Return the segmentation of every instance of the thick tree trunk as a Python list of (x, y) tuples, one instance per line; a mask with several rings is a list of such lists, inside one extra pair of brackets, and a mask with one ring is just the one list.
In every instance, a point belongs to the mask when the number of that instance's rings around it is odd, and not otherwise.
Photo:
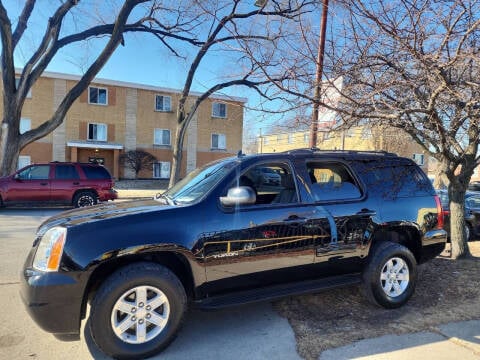
[(0, 131), (0, 176), (7, 176), (11, 174), (16, 171), (18, 159), (19, 154), (21, 149), (20, 148), (19, 137), (13, 134), (13, 130), (11, 126), (5, 122), (3, 122)]
[(451, 254), (452, 258), (456, 259), (470, 256), (470, 252), (468, 246), (468, 242), (466, 238), (465, 225), (465, 189), (460, 188), (462, 186), (450, 184), (449, 188), (450, 210), (450, 227), (451, 249)]

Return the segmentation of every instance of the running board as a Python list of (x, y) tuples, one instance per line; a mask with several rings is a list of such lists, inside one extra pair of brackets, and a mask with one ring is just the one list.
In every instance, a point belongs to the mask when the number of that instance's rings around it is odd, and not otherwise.
[(271, 286), (252, 290), (242, 291), (206, 298), (195, 302), (196, 307), (205, 310), (211, 310), (218, 309), (261, 301), (270, 301), (288, 296), (312, 293), (343, 286), (358, 284), (362, 281), (360, 274), (349, 274), (344, 275), (305, 281)]

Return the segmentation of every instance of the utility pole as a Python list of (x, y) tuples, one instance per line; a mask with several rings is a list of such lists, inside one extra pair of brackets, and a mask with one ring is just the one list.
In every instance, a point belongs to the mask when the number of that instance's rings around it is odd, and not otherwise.
[(321, 87), (323, 68), (323, 64), (325, 48), (325, 39), (326, 29), (328, 10), (328, 4), (329, 0), (323, 0), (322, 15), (321, 19), (319, 41), (318, 48), (317, 61), (315, 83), (313, 108), (311, 125), (310, 132), (310, 147), (317, 147), (318, 123), (318, 115)]

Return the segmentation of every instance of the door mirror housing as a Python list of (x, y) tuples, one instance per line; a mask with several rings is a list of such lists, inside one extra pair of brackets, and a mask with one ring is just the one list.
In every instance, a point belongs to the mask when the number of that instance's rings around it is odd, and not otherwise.
[(251, 187), (247, 186), (241, 186), (237, 187), (231, 188), (228, 191), (227, 196), (223, 197), (220, 197), (220, 201), (223, 206), (229, 207), (239, 205), (253, 205), (256, 201), (256, 196), (255, 192)]

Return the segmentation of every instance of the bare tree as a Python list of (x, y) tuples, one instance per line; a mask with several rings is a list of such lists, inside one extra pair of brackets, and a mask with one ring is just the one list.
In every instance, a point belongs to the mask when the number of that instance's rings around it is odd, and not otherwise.
[(146, 169), (152, 169), (153, 164), (157, 161), (157, 158), (153, 155), (146, 151), (140, 150), (131, 150), (122, 154), (119, 159), (120, 164), (130, 169), (135, 172), (135, 178), (138, 178), (139, 171)]
[[(120, 8), (101, 14), (94, 25), (86, 25), (82, 30), (83, 20), (87, 13), (95, 12), (91, 3), (85, 3), (86, 9), (78, 9), (83, 1), (75, 0), (62, 1), (48, 20), (46, 28), (38, 44), (32, 50), (17, 80), (14, 55), (25, 34), (36, 5), (36, 0), (27, 0), (13, 30), (11, 19), (1, 0), (0, 2), (1, 69), (3, 110), (0, 132), (0, 176), (12, 173), (15, 169), (20, 151), (30, 143), (47, 135), (62, 123), (67, 112), (73, 103), (88, 86), (91, 81), (106, 63), (119, 44), (124, 44), (124, 34), (128, 32), (146, 32), (155, 35), (169, 51), (174, 51), (168, 41), (175, 40), (197, 44), (193, 31), (196, 24), (195, 17), (189, 19), (189, 22), (181, 22), (181, 14), (187, 10), (176, 5), (167, 11), (171, 15), (160, 20), (156, 13), (166, 10), (162, 2), (143, 0), (124, 0)], [(104, 38), (108, 37), (100, 52), (90, 64), (79, 81), (69, 90), (52, 116), (37, 127), (21, 134), (19, 130), (21, 113), (27, 94), (60, 50), (69, 45), (81, 43), (94, 38)], [(134, 9), (139, 9), (135, 12), (136, 20), (129, 22)], [(111, 23), (101, 17), (112, 17)], [(149, 2), (144, 8), (140, 9), (139, 5)]]
[(479, 149), (480, 137), (480, 81), (480, 2), (476, 0), (448, 0), (444, 1), (424, 0), (377, 0), (363, 1), (343, 0), (343, 22), (336, 25), (336, 35), (332, 40), (328, 54), (327, 76), (342, 76), (345, 80), (342, 91), (343, 99), (341, 112), (346, 123), (367, 119), (377, 124), (384, 124), (404, 130), (428, 152), (440, 162), (442, 170), (449, 183), (451, 222), (452, 256), (456, 258), (470, 255), (464, 231), (464, 206), (465, 192), (474, 170), (480, 163)]
[[(296, 74), (282, 66), (281, 52), (277, 51), (281, 43), (287, 40), (292, 33), (292, 29), (288, 29), (289, 24), (299, 21), (302, 15), (308, 13), (316, 4), (316, 0), (296, 0), (282, 1), (272, 0), (264, 2), (260, 8), (253, 8), (253, 1), (236, 0), (214, 1), (206, 1), (196, 0), (190, 2), (191, 9), (196, 9), (202, 20), (202, 25), (205, 30), (202, 34), (201, 43), (194, 52), (193, 59), (189, 62), (187, 74), (177, 110), (177, 125), (170, 182), (170, 186), (176, 183), (179, 179), (184, 140), (187, 128), (200, 104), (213, 94), (233, 86), (244, 86), (252, 89), (265, 98), (272, 99), (273, 95), (269, 91), (277, 88), (273, 83), (284, 83), (295, 78)], [(208, 67), (205, 58), (208, 53), (222, 50), (231, 58), (235, 58), (236, 65), (234, 69), (230, 69), (229, 75), (222, 78), (204, 91), (187, 106), (187, 101), (189, 97), (192, 85), (197, 73), (203, 66)]]

